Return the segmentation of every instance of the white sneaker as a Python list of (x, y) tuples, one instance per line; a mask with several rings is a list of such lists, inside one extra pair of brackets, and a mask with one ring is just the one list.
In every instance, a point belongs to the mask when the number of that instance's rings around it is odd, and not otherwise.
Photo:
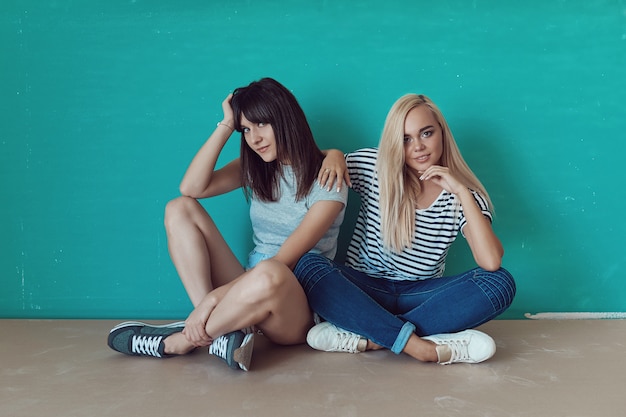
[(438, 357), (438, 363), (445, 365), (455, 363), (477, 363), (482, 362), (490, 358), (495, 354), (496, 346), (492, 338), (486, 334), (476, 330), (466, 330), (458, 333), (431, 335), (423, 338), (437, 344), (436, 348)]
[(340, 352), (357, 353), (365, 351), (367, 344), (367, 340), (359, 335), (340, 328), (328, 322), (323, 322), (316, 325), (310, 329), (307, 335), (307, 342), (309, 346), (317, 350), (332, 352)]

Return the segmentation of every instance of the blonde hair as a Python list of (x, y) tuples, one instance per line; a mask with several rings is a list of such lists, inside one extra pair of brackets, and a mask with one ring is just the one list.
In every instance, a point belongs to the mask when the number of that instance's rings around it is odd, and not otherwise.
[(415, 232), (415, 214), (418, 198), (422, 190), (419, 179), (419, 174), (406, 166), (404, 154), (404, 131), (406, 116), (414, 108), (424, 105), (430, 109), (442, 130), (443, 149), (440, 164), (445, 167), (468, 188), (480, 193), (487, 201), (491, 210), (492, 203), (485, 188), (463, 159), (446, 120), (439, 108), (426, 95), (408, 94), (398, 99), (391, 108), (387, 116), (381, 137), (376, 165), (380, 192), (381, 234), (385, 248), (397, 253), (411, 246)]

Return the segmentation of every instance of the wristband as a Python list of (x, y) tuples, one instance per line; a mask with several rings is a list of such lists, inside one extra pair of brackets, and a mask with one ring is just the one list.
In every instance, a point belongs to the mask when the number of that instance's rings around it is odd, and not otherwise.
[(233, 130), (235, 129), (230, 126), (222, 122), (218, 122), (216, 126), (217, 127), (219, 127), (221, 125), (228, 127), (231, 131), (235, 131)]

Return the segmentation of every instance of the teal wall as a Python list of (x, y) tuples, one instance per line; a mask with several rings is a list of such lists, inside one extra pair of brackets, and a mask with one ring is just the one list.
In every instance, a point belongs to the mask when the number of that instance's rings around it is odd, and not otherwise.
[[(183, 1), (147, 0), (74, 1), (4, 0), (0, 5), (0, 317), (53, 318), (185, 318), (191, 307), (170, 260), (162, 222), (165, 203), (178, 194), (178, 184), (189, 161), (221, 117), (221, 101), (231, 89), (270, 75), (291, 88), (304, 107), (321, 148), (337, 147), (347, 151), (376, 144), (388, 109), (398, 96), (408, 92), (425, 93), (435, 100), (446, 114), (465, 157), (488, 188), (496, 206), (495, 228), (506, 248), (504, 264), (518, 279), (518, 296), (505, 318), (521, 318), (526, 311), (624, 311), (626, 302), (623, 195), (626, 118), (626, 3), (622, 0), (538, 0), (511, 2), (498, 0), (386, 1)], [(243, 260), (250, 246), (246, 204), (240, 191), (204, 202), (239, 257)], [(449, 272), (474, 266), (464, 240), (458, 241), (448, 262)], [(230, 140), (223, 160), (237, 156), (238, 140)], [(344, 227), (342, 249), (349, 236), (353, 214)]]

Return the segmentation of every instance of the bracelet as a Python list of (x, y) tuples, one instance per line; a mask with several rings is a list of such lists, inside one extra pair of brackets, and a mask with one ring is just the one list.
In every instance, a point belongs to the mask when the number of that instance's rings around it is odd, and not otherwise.
[(233, 130), (235, 129), (230, 126), (222, 122), (218, 122), (216, 126), (217, 127), (219, 127), (221, 125), (228, 127), (231, 131), (235, 131)]

